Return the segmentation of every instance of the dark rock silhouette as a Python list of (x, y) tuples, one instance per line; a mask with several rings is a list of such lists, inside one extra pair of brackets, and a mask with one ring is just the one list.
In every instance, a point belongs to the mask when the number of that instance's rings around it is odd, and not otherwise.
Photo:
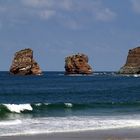
[(65, 60), (65, 74), (92, 74), (93, 72), (91, 67), (88, 63), (88, 56), (87, 56), (84, 54), (78, 54), (80, 53), (70, 56), (66, 57)]
[(14, 74), (23, 75), (29, 75), (33, 74), (34, 75), (38, 75), (42, 74), (42, 72), (39, 66), (35, 60), (33, 58), (33, 52), (32, 50), (28, 48), (29, 49), (26, 49), (19, 51), (15, 53), (14, 59), (10, 68), (10, 73)]
[(120, 69), (118, 73), (123, 74), (140, 74), (140, 47), (135, 48), (130, 50), (129, 51), (127, 58), (126, 64)]

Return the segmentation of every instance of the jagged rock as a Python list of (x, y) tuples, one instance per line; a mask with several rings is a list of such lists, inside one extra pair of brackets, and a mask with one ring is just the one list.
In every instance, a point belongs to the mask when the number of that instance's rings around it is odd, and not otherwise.
[(140, 74), (140, 47), (136, 47), (138, 48), (135, 48), (131, 50), (130, 49), (128, 54), (126, 63), (119, 71), (120, 74)]
[(14, 59), (10, 68), (10, 73), (14, 74), (25, 75), (32, 75), (30, 74), (36, 75), (40, 75), (42, 72), (39, 66), (35, 60), (33, 58), (33, 51), (30, 49), (26, 49), (19, 51), (15, 53)]
[(88, 63), (88, 56), (87, 56), (83, 54), (79, 54), (78, 52), (78, 54), (66, 57), (65, 60), (65, 74), (92, 74), (93, 72), (91, 67)]

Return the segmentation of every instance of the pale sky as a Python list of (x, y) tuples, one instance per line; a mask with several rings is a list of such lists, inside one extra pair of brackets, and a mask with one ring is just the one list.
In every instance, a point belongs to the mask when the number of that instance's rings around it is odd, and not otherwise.
[(134, 48), (140, 45), (140, 0), (0, 0), (0, 66), (0, 70), (9, 70), (13, 57), (15, 52), (25, 48), (29, 48), (33, 49), (34, 53), (35, 60), (39, 63), (40, 67), (45, 71), (64, 71), (64, 58), (69, 55), (77, 53), (83, 53), (89, 55), (89, 62), (95, 71), (117, 71), (125, 63), (127, 55), (129, 49)]

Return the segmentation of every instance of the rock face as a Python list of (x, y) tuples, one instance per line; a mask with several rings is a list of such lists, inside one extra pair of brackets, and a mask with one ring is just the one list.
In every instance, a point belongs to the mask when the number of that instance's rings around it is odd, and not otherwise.
[(33, 51), (30, 49), (26, 49), (19, 51), (15, 53), (14, 59), (10, 68), (10, 73), (14, 74), (23, 75), (32, 75), (30, 74), (36, 75), (40, 75), (42, 72), (39, 66), (35, 60), (33, 58)]
[(65, 74), (92, 74), (93, 72), (91, 67), (88, 63), (88, 56), (87, 56), (83, 54), (79, 54), (78, 52), (78, 54), (66, 57), (65, 60)]
[(120, 74), (140, 74), (140, 47), (136, 47), (138, 48), (135, 48), (131, 50), (130, 49), (128, 54), (126, 63), (119, 71)]

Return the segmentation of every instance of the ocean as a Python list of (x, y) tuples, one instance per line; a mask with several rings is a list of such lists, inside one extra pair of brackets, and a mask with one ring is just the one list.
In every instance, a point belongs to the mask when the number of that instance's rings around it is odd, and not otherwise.
[(108, 129), (119, 128), (140, 128), (140, 77), (135, 75), (133, 76), (128, 75), (124, 76), (115, 74), (115, 72), (96, 72), (92, 75), (72, 75), (68, 76), (64, 75), (64, 72), (44, 72), (44, 74), (40, 76), (17, 76), (11, 75), (7, 72), (0, 72), (0, 136), (22, 135), (35, 134), (50, 133), (79, 131), (94, 130)]

